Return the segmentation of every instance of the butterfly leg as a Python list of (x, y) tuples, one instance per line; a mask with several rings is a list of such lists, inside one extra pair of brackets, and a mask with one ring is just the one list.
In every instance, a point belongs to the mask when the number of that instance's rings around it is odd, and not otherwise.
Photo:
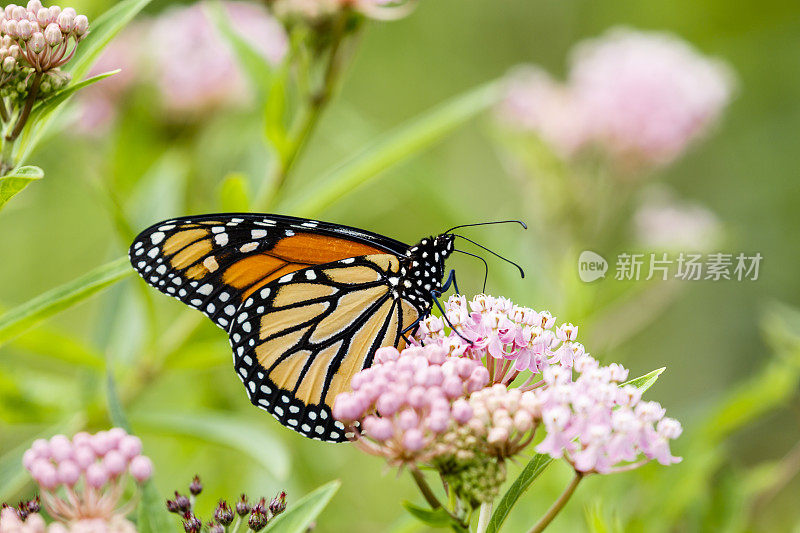
[(451, 284), (452, 284), (454, 288), (455, 294), (461, 294), (457, 284), (456, 277), (455, 269), (451, 269), (448, 277), (442, 287), (440, 291), (437, 291), (440, 295), (448, 290)]
[(463, 340), (473, 346), (473, 342), (462, 335), (453, 325), (448, 318), (445, 311), (438, 298), (439, 294), (438, 291), (432, 291), (431, 294), (433, 301), (436, 305), (442, 315), (442, 318), (450, 329)]

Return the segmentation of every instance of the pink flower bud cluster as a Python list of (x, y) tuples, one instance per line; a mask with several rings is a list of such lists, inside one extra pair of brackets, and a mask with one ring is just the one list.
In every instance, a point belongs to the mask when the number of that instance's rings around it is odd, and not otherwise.
[(3, 507), (0, 511), (0, 533), (44, 533), (48, 531), (44, 519), (37, 513), (33, 513), (29, 514), (23, 519), (13, 507)]
[(492, 382), (509, 385), (521, 371), (529, 370), (536, 375), (552, 364), (569, 368), (585, 353), (584, 347), (576, 341), (578, 328), (568, 323), (555, 327), (556, 319), (547, 311), (537, 312), (532, 309), (515, 305), (510, 299), (479, 294), (469, 302), (461, 295), (452, 295), (444, 305), (445, 315), (458, 333), (453, 332), (442, 318), (431, 315), (421, 323), (415, 338), (424, 344), (435, 344), (446, 348), (451, 355), (468, 357), (486, 363)]
[(522, 391), (518, 388), (509, 388), (501, 384), (495, 384), (494, 386), (480, 390), (471, 395), (469, 402), (474, 414), (468, 424), (474, 435), (484, 439), (490, 455), (501, 457), (511, 457), (523, 450), (533, 439), (541, 415), (540, 402), (534, 391)]
[(34, 68), (37, 72), (44, 72), (62, 66), (74, 56), (78, 43), (88, 34), (89, 24), (86, 15), (78, 15), (72, 7), (62, 9), (58, 6), (44, 7), (39, 0), (30, 0), (25, 8), (11, 3), (0, 13), (0, 36), (9, 38), (21, 51), (20, 55), (25, 61), (27, 66)]
[[(142, 444), (139, 438), (128, 434), (120, 427), (91, 435), (84, 432), (78, 433), (71, 439), (63, 435), (56, 435), (48, 440), (42, 439), (36, 440), (23, 456), (23, 464), (42, 490), (42, 502), (52, 516), (63, 521), (70, 521), (88, 517), (112, 517), (127, 485), (128, 477), (132, 478), (138, 483), (142, 483), (150, 478), (153, 472), (153, 465), (148, 457), (141, 455)], [(62, 488), (67, 498), (58, 497), (58, 490)]]
[(374, 365), (356, 374), (351, 381), (352, 392), (338, 394), (332, 411), (335, 418), (354, 428), (358, 424), (363, 437), (355, 441), (367, 452), (386, 457), (392, 462), (401, 463), (430, 460), (437, 438), (453, 426), (466, 424), (474, 415), (467, 398), (470, 394), (483, 388), (489, 383), (489, 372), (479, 362), (468, 358), (449, 357), (443, 348), (431, 345), (424, 347), (409, 347), (400, 352), (392, 347), (382, 348), (377, 351)]
[(507, 100), (500, 110), (501, 117), (506, 123), (537, 133), (561, 156), (570, 156), (587, 146), (598, 146), (622, 167), (660, 166), (676, 159), (715, 122), (732, 97), (732, 77), (726, 64), (701, 55), (686, 42), (669, 34), (640, 32), (624, 29), (614, 29), (601, 37), (577, 44), (566, 83), (560, 84), (538, 68), (511, 79)]
[(680, 462), (680, 458), (671, 455), (669, 441), (678, 437), (682, 433), (681, 423), (665, 416), (665, 411), (660, 404), (641, 400), (641, 390), (632, 385), (619, 386), (628, 376), (628, 370), (617, 364), (602, 366), (593, 358), (584, 355), (574, 366), (579, 375), (573, 382), (571, 371), (560, 367), (552, 367), (544, 370), (544, 386), (533, 391), (537, 398), (546, 437), (536, 448), (537, 452), (548, 454), (556, 458), (565, 457), (577, 471), (607, 473), (635, 468), (652, 458), (665, 465)]

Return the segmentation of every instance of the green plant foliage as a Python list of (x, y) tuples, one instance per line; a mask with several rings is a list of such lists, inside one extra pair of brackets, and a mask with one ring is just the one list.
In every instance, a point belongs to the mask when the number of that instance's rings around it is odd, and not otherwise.
[(0, 177), (0, 210), (12, 198), (28, 186), (33, 181), (42, 179), (44, 176), (42, 169), (32, 166), (25, 166), (12, 171), (10, 174)]
[(341, 485), (339, 481), (332, 481), (308, 494), (296, 502), (290, 504), (284, 512), (270, 522), (264, 531), (268, 533), (305, 533), (336, 493)]

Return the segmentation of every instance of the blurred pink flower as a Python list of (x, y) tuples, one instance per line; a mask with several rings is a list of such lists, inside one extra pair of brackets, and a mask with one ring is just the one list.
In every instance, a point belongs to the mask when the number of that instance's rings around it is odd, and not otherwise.
[(137, 484), (145, 483), (152, 475), (153, 467), (149, 458), (141, 455), (142, 445), (139, 438), (128, 434), (119, 427), (91, 435), (84, 432), (76, 433), (71, 439), (63, 435), (56, 435), (49, 439), (37, 439), (23, 455), (23, 465), (39, 486), (41, 501), (50, 516), (67, 526), (58, 531), (68, 531), (74, 533), (93, 532), (124, 533), (136, 531), (125, 519), (125, 515), (133, 510), (132, 501), (124, 502), (130, 478)]
[(500, 119), (508, 125), (536, 133), (562, 157), (570, 157), (586, 143), (588, 134), (584, 113), (579, 100), (573, 95), (570, 87), (556, 81), (547, 72), (535, 67), (529, 67), (513, 72), (509, 79), (506, 97), (499, 110)]
[(721, 223), (714, 213), (700, 204), (677, 200), (670, 194), (663, 192), (649, 196), (638, 208), (633, 217), (635, 236), (639, 244), (658, 250), (671, 251), (706, 251), (714, 247), (722, 237)]
[(734, 77), (725, 63), (701, 55), (686, 42), (668, 34), (614, 28), (601, 37), (585, 41), (576, 45), (566, 83), (560, 83), (538, 68), (530, 68), (511, 74), (506, 98), (499, 110), (499, 116), (506, 124), (536, 133), (560, 156), (569, 158), (588, 145), (597, 146), (623, 168), (653, 167), (668, 164), (678, 157), (716, 121), (732, 96)]
[(617, 28), (600, 37), (580, 43), (574, 52), (568, 82), (586, 111), (591, 136), (613, 155), (629, 163), (657, 166), (669, 163), (682, 154), (689, 144), (704, 133), (719, 116), (731, 98), (733, 75), (724, 63), (701, 55), (686, 42), (666, 33), (649, 33)]
[(413, 7), (415, 2), (408, 0), (275, 0), (272, 4), (273, 11), (279, 18), (286, 19), (297, 18), (314, 21), (333, 15), (345, 8), (357, 11), (371, 18), (382, 20), (388, 20), (400, 18), (408, 14)]
[[(152, 45), (149, 51), (155, 62), (155, 80), (160, 90), (165, 107), (171, 112), (199, 112), (227, 104), (244, 103), (250, 96), (250, 88), (227, 42), (218, 32), (206, 12), (206, 7), (202, 2), (185, 7), (172, 8), (153, 21), (148, 41)], [(266, 10), (252, 3), (240, 2), (223, 2), (230, 17), (233, 28), (247, 40), (273, 65), (281, 61), (287, 50), (287, 38), (280, 24), (269, 16)]]

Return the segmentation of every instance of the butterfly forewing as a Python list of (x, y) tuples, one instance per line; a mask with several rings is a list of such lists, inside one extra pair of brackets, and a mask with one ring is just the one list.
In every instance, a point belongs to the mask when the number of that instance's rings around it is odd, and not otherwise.
[(399, 269), (397, 257), (386, 253), (346, 259), (290, 273), (260, 288), (245, 300), (230, 329), (230, 336), (236, 370), (246, 387), (252, 403), (270, 412), (283, 424), (308, 437), (335, 442), (346, 440), (345, 427), (331, 418), (331, 408), (337, 394), (349, 388), (350, 380), (355, 373), (370, 365), (378, 347), (403, 345), (402, 332), (419, 317), (419, 311), (405, 300), (394, 298), (387, 279)]
[(356, 256), (390, 252), (401, 253), (406, 245), (379, 235), (344, 226), (283, 216), (244, 214), (232, 214), (181, 218), (157, 224), (141, 233), (130, 248), (130, 258), (135, 269), (151, 286), (200, 310), (226, 331), (230, 328), (231, 321), (242, 302), (260, 288), (285, 275), (305, 268)]

